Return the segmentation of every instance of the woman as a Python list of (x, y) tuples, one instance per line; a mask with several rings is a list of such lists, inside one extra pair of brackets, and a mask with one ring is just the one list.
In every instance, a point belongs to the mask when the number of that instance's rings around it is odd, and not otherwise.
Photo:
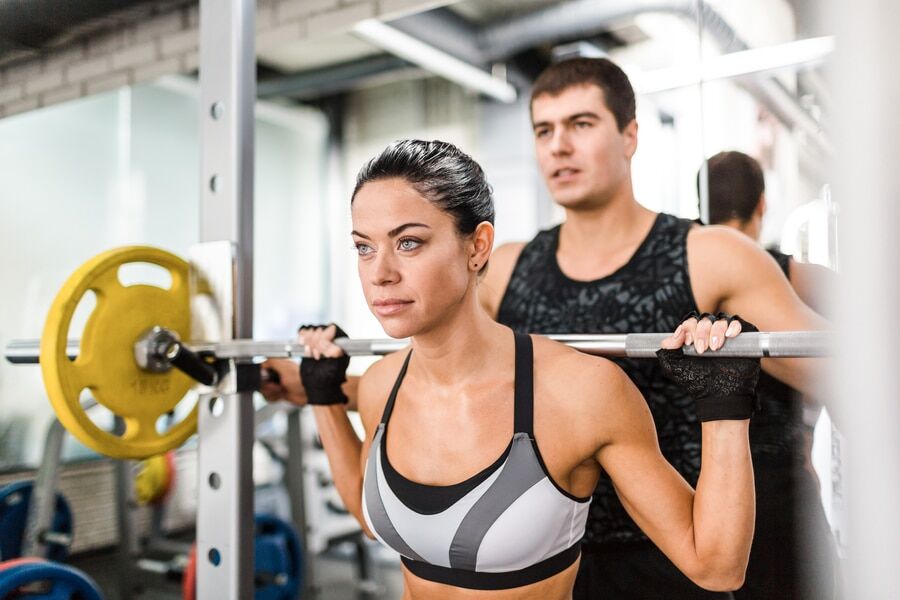
[[(367, 436), (360, 442), (347, 417), (341, 386), (348, 359), (334, 342), (336, 327), (302, 329), (301, 338), (310, 356), (301, 363), (301, 376), (341, 498), (366, 532), (402, 554), (406, 598), (570, 598), (588, 506), (602, 469), (607, 471), (631, 516), (678, 567), (700, 586), (718, 590), (736, 589), (742, 582), (753, 531), (754, 503), (748, 432), (758, 360), (687, 359), (677, 350), (665, 355), (664, 365), (694, 393), (702, 426), (702, 469), (696, 493), (660, 455), (651, 415), (639, 392), (617, 366), (540, 337), (517, 334), (493, 321), (480, 307), (475, 291), (493, 246), (493, 207), (490, 189), (478, 164), (451, 145), (442, 142), (400, 141), (362, 168), (350, 203), (360, 279), (368, 304), (389, 336), (411, 339), (411, 349), (390, 355), (371, 366), (358, 383), (358, 407)], [(739, 321), (688, 318), (663, 345), (671, 350), (703, 337), (713, 350), (742, 329)]]

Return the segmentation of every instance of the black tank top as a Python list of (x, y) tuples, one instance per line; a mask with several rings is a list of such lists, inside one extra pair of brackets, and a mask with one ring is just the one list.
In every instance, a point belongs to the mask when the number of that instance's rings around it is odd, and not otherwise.
[[(803, 402), (801, 392), (765, 373), (761, 372), (757, 388), (759, 407), (750, 424), (750, 442), (755, 464), (791, 465), (804, 463), (805, 433), (808, 429), (803, 420)], [(766, 248), (767, 252), (774, 258), (788, 279), (790, 279), (789, 266), (792, 257), (773, 248)]]
[[(498, 321), (519, 331), (546, 334), (656, 332), (673, 331), (682, 316), (696, 307), (687, 270), (686, 239), (693, 222), (666, 214), (659, 214), (649, 234), (626, 265), (610, 275), (595, 281), (583, 282), (570, 279), (562, 273), (556, 259), (560, 226), (539, 233), (523, 248), (498, 311)], [(681, 387), (664, 377), (656, 360), (617, 359), (615, 363), (622, 367), (646, 398), (655, 421), (663, 455), (692, 485), (696, 485), (700, 463), (700, 430), (692, 400)], [(595, 491), (584, 541), (589, 547), (604, 543), (639, 541), (647, 538), (626, 513), (615, 493), (608, 476), (604, 473)]]

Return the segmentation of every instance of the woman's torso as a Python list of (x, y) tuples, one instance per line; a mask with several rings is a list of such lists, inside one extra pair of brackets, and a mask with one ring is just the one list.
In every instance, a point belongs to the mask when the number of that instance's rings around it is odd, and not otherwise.
[[(482, 491), (496, 483), (500, 491), (491, 490), (493, 498), (480, 501), (496, 503), (503, 493), (510, 494), (510, 485), (499, 482), (499, 467), (519, 469), (514, 481), (525, 479), (524, 470), (543, 480), (528, 489), (529, 499), (523, 500), (522, 489), (512, 491), (515, 510), (502, 514), (483, 537), (483, 544), (478, 548), (480, 568), (483, 554), (487, 554), (485, 568), (503, 571), (504, 562), (521, 566), (529, 561), (528, 552), (540, 557), (566, 546), (569, 563), (561, 571), (559, 559), (551, 576), (531, 582), (536, 576), (533, 572), (527, 582), (507, 589), (493, 589), (491, 598), (568, 598), (578, 562), (573, 563), (586, 518), (587, 501), (600, 473), (595, 461), (578, 453), (578, 444), (563, 443), (568, 432), (562, 418), (555, 419), (552, 379), (541, 372), (534, 374), (533, 430), (529, 438), (518, 431), (526, 428), (514, 422), (515, 406), (514, 352), (500, 352), (494, 368), (471, 374), (468, 384), (452, 390), (429, 388), (415, 376), (415, 370), (400, 379), (394, 403), (397, 409), (386, 409), (382, 435), (376, 431), (366, 467), (369, 488), (364, 496), (372, 500), (372, 480), (387, 486), (377, 493), (388, 496), (388, 519), (408, 520), (405, 540), (396, 531), (386, 536), (398, 535), (387, 544), (408, 558), (414, 551), (411, 546), (418, 545), (419, 552), (431, 552), (429, 559), (405, 561), (404, 575), (410, 597), (467, 598), (484, 595), (484, 590), (450, 586), (446, 572), (420, 577), (407, 567), (412, 566), (418, 571), (445, 548), (435, 539), (451, 535), (458, 526), (454, 540), (466, 540), (457, 521), (446, 530), (428, 533), (429, 514), (437, 514), (436, 521), (452, 519), (454, 503), (480, 485)], [(453, 488), (471, 482), (467, 492), (464, 488), (442, 505), (439, 493), (436, 505), (428, 505), (428, 488)], [(509, 542), (509, 552), (503, 549), (504, 531), (510, 531), (510, 523), (525, 536)], [(556, 541), (547, 548), (538, 548), (528, 534)], [(367, 509), (368, 525), (385, 541), (384, 527), (373, 524)], [(554, 525), (546, 532), (547, 522), (566, 523), (567, 532)], [(397, 498), (403, 496), (411, 505), (397, 508)], [(541, 522), (532, 512), (554, 515)], [(373, 477), (373, 461), (383, 469)], [(545, 343), (538, 343), (537, 353), (544, 353)], [(368, 431), (375, 431), (377, 423), (367, 423)], [(425, 502), (416, 506), (418, 490)], [(530, 515), (526, 521), (521, 518), (523, 507)], [(519, 458), (512, 461), (511, 447)], [(561, 552), (550, 557), (556, 560), (565, 553)], [(408, 529), (414, 524), (420, 535)], [(533, 447), (535, 457), (527, 456)], [(379, 450), (385, 456), (378, 462)]]

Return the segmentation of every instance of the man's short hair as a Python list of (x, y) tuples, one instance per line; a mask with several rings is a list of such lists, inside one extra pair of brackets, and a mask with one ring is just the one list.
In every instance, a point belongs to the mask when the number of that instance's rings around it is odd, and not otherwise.
[[(763, 172), (758, 162), (748, 155), (737, 151), (726, 151), (717, 154), (707, 160), (709, 216), (709, 224), (719, 224), (736, 218), (742, 223), (749, 221), (757, 207), (765, 188)], [(701, 171), (698, 175), (698, 197), (699, 193)]]
[(600, 88), (603, 93), (606, 106), (614, 115), (620, 132), (635, 118), (635, 96), (633, 88), (626, 74), (613, 62), (604, 58), (572, 58), (553, 64), (543, 71), (534, 84), (531, 94), (531, 104), (538, 97), (545, 94), (557, 96), (571, 87), (582, 85), (594, 85)]

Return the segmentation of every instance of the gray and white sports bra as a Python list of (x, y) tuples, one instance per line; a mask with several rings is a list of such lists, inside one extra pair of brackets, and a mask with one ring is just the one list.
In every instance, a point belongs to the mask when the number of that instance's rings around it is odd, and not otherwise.
[(534, 438), (533, 427), (533, 351), (531, 337), (515, 333), (515, 433), (505, 452), (490, 466), (463, 482), (446, 486), (425, 485), (406, 479), (391, 466), (386, 451), (387, 428), (399, 388), (406, 373), (412, 353), (408, 354), (387, 402), (381, 422), (376, 430), (367, 460), (363, 493), (363, 510), (368, 526), (381, 542), (401, 554), (404, 565), (414, 574), (423, 579), (465, 588), (495, 590), (523, 586), (549, 578), (573, 564), (580, 554), (580, 541), (584, 533), (590, 498), (577, 498), (560, 488), (549, 475)]

